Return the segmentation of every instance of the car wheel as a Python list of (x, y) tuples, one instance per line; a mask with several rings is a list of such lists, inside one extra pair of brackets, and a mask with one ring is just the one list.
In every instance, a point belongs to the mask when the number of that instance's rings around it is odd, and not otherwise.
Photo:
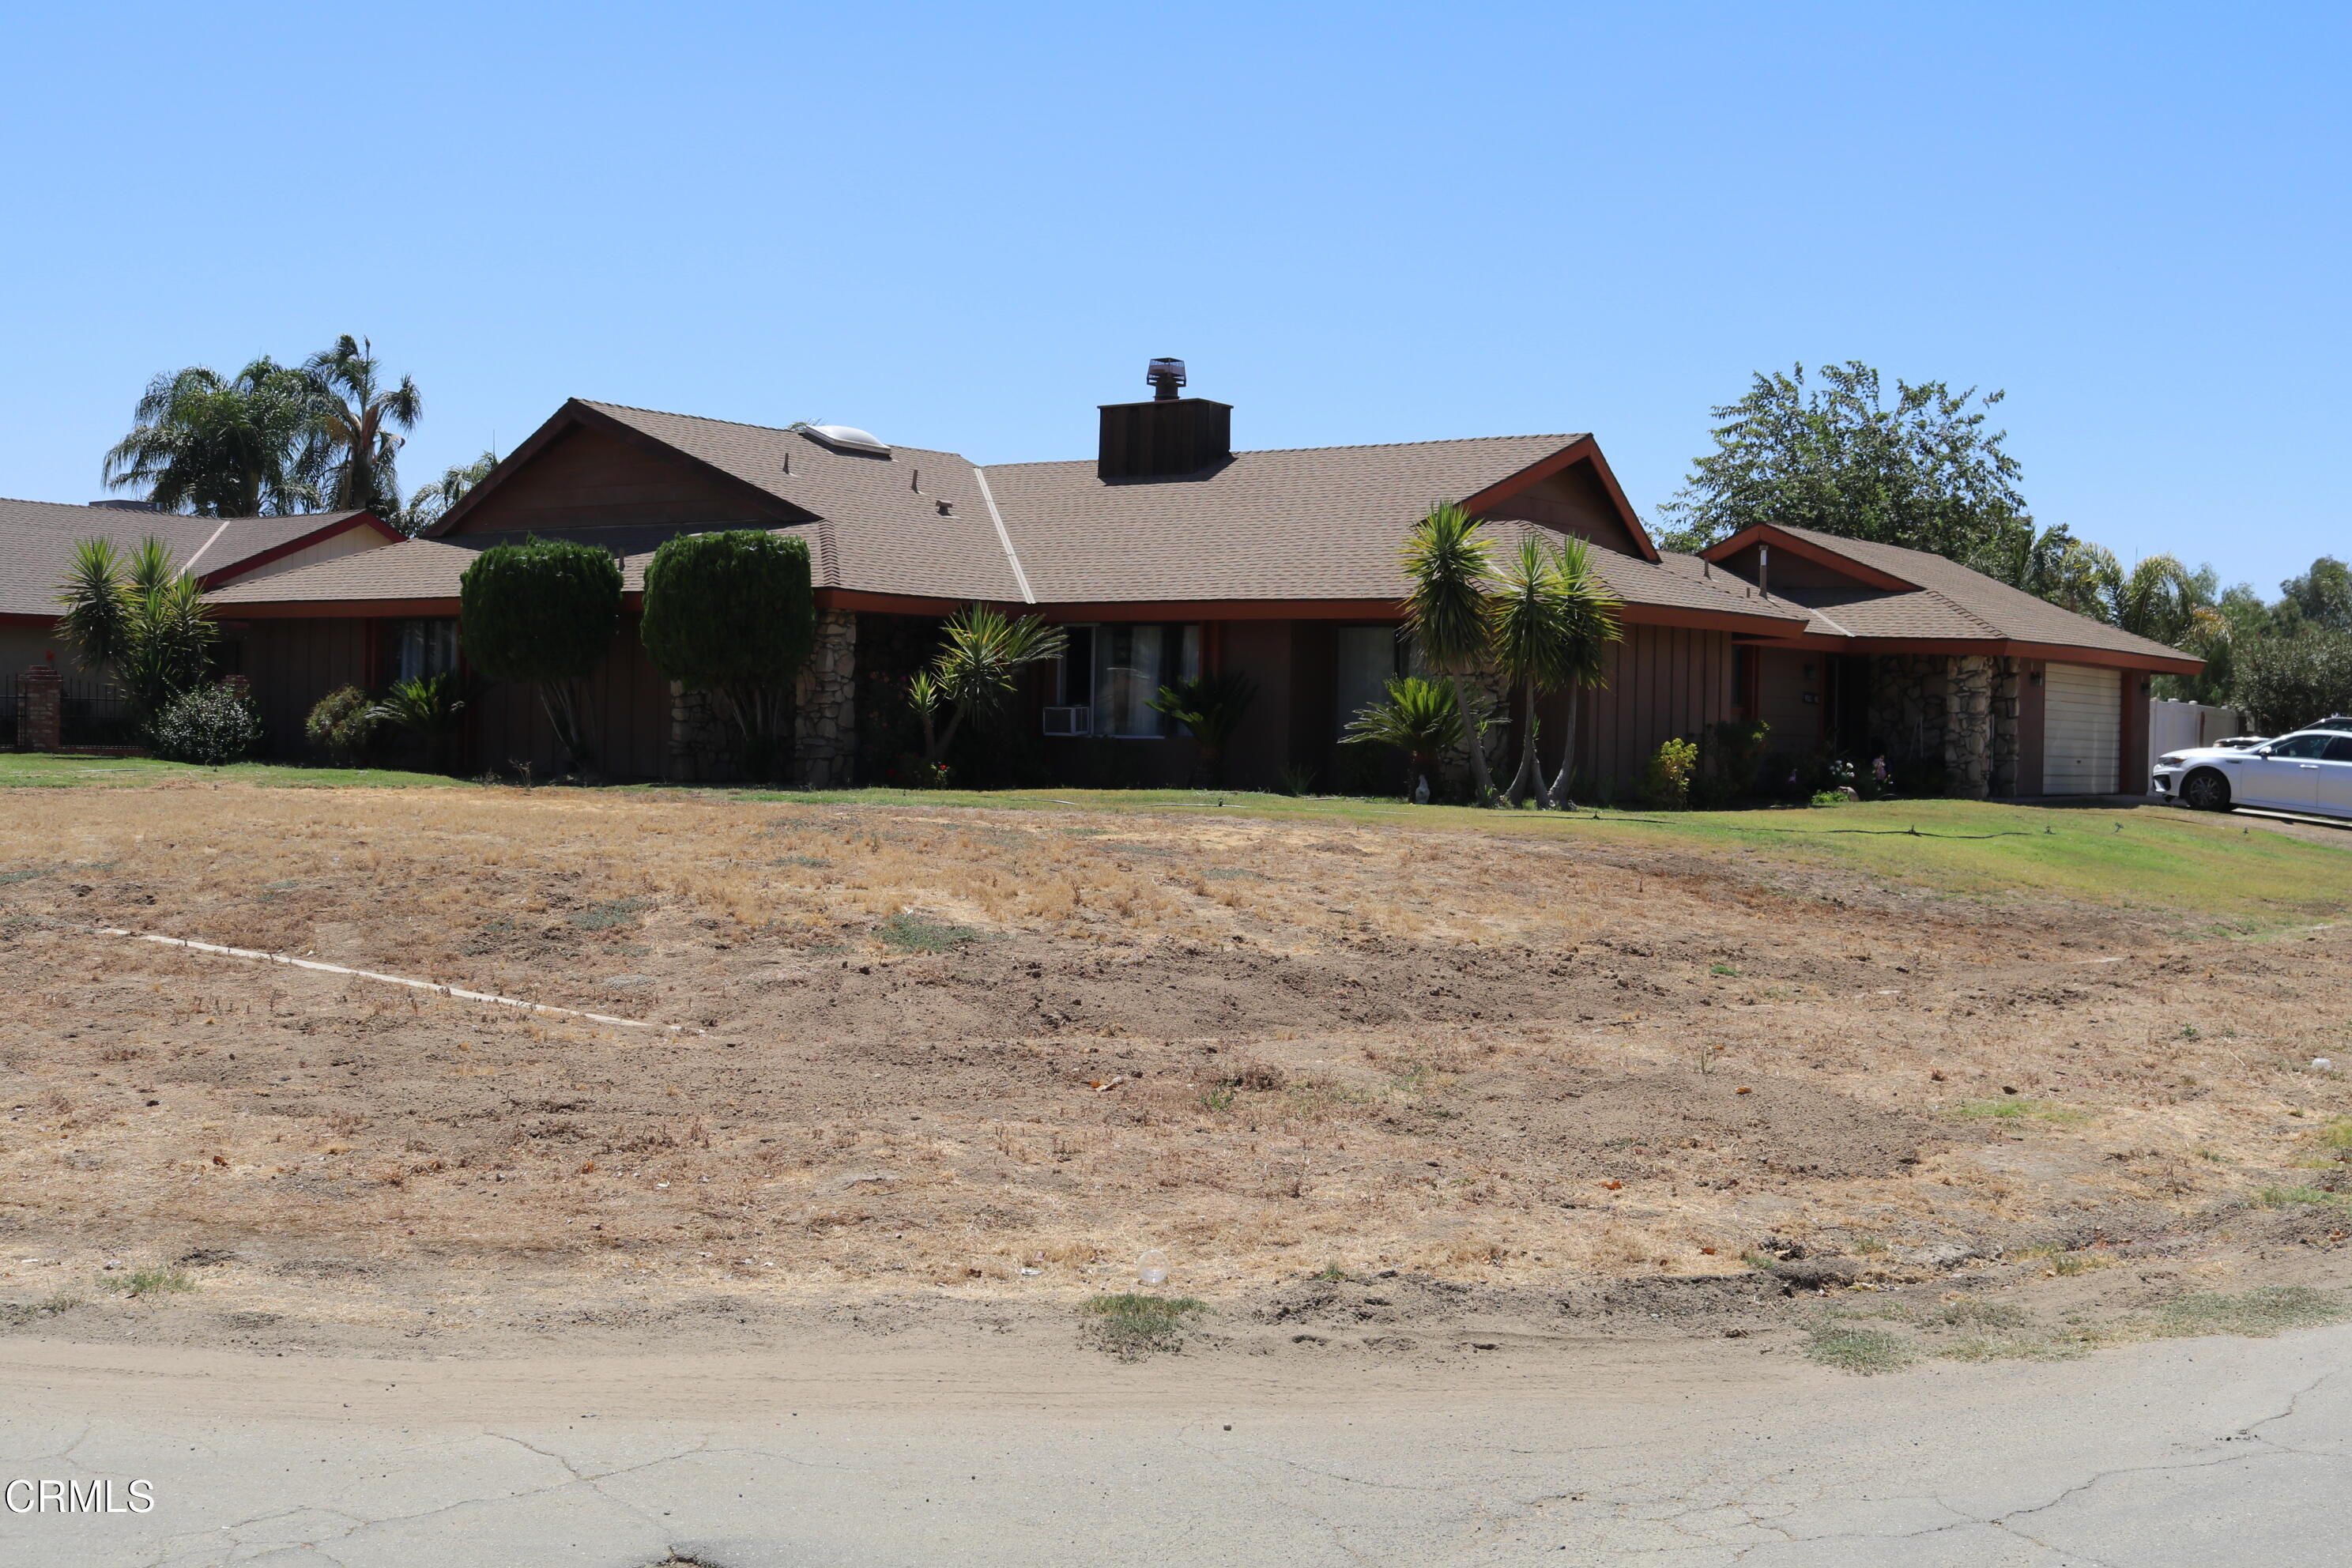
[(2192, 810), (2228, 811), (2232, 805), (2229, 783), (2217, 772), (2208, 769), (2193, 773), (2179, 785), (2179, 798)]

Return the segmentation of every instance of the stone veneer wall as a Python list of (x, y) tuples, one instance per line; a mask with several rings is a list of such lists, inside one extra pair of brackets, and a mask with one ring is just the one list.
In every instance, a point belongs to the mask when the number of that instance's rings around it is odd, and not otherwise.
[(731, 772), (735, 740), (713, 697), (704, 692), (688, 690), (677, 682), (669, 682), (670, 715), (667, 776), (680, 782), (702, 782), (725, 777)]
[(2019, 794), (2021, 689), (2021, 672), (2020, 661), (2010, 657), (1994, 659), (1990, 690), (1990, 794), (1998, 796), (2013, 796)]
[(1981, 655), (1965, 655), (1948, 658), (1944, 758), (1950, 794), (1966, 798), (1985, 798), (1990, 794), (1994, 728), (1992, 708), (1996, 658)]
[(799, 677), (796, 695), (797, 715), (794, 741), (795, 774), (798, 782), (811, 788), (843, 788), (852, 784), (856, 735), (855, 689), (857, 631), (856, 616), (849, 611), (820, 610), (811, 656)]
[(1927, 761), (1944, 763), (1948, 684), (1945, 658), (1927, 655), (1880, 655), (1873, 658), (1868, 720), (1870, 731), (1898, 772), (1904, 765)]

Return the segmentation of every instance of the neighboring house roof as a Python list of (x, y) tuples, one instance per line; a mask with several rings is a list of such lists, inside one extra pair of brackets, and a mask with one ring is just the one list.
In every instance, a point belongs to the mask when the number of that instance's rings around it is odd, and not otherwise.
[(181, 571), (192, 573), (208, 587), (226, 583), (273, 560), (361, 522), (379, 528), (388, 538), (398, 536), (365, 511), (226, 519), (63, 503), (0, 500), (0, 618), (53, 620), (58, 616), (57, 593), (69, 570), (78, 542), (104, 537), (127, 555), (150, 536), (163, 540)]
[(2087, 649), (2174, 666), (2198, 663), (2174, 648), (2069, 611), (1939, 555), (1880, 542), (1854, 540), (1785, 525), (1760, 523), (1711, 547), (1706, 555), (1716, 560), (1776, 538), (1795, 542), (1813, 555), (1843, 558), (1908, 586), (1901, 588), (1792, 588), (1775, 595), (1808, 608), (1815, 633), (1859, 637), (2041, 645)]

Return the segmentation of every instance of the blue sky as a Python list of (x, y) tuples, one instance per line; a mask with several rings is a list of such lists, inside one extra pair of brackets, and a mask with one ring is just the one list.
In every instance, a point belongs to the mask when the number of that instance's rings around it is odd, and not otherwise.
[(2168, 549), (2269, 590), (2319, 552), (2352, 553), (2338, 457), (2352, 403), (2346, 288), (2347, 13), (2342, 7), (2133, 5), (605, 5), (11, 7), (0, 26), (0, 495), (96, 500), (100, 458), (157, 371), (303, 354), (350, 330), (421, 383), (428, 413), (402, 462), (411, 485), (493, 443), (509, 448), (571, 395), (767, 424), (823, 417), (992, 462), (1087, 455), (1097, 403), (1138, 396), (1149, 356), (1187, 358), (1195, 393), (1233, 402), (1237, 446), (1278, 447), (1590, 428), (1645, 510), (1675, 490), (1709, 422), (1758, 368), (1858, 357), (1896, 374), (2008, 389), (2001, 411), (2035, 512), (2133, 557)]

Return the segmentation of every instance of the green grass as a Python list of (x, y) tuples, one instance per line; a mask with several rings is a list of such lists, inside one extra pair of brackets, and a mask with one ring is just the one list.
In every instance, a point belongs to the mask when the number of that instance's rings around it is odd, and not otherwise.
[(596, 903), (570, 916), (571, 923), (583, 930), (602, 931), (634, 925), (636, 916), (652, 903), (651, 900), (636, 897), (625, 897)]
[(149, 759), (9, 752), (0, 754), (0, 788), (150, 785), (173, 782), (209, 782), (269, 787), (467, 788), (482, 786), (445, 775), (385, 769), (311, 767), (258, 763), (209, 768)]
[(1180, 1349), (1182, 1331), (1189, 1319), (1205, 1310), (1205, 1303), (1192, 1298), (1168, 1298), (1132, 1293), (1092, 1297), (1083, 1307), (1094, 1342), (1122, 1360), (1137, 1360), (1152, 1353)]
[(876, 929), (876, 934), (888, 949), (901, 952), (935, 952), (947, 951), (966, 942), (981, 940), (981, 933), (971, 928), (929, 921), (903, 912), (883, 921)]
[[(2225, 816), (2158, 807), (2033, 806), (1948, 799), (1850, 804), (1831, 814), (1799, 807), (1690, 813), (1485, 811), (1460, 805), (1412, 806), (1393, 800), (1188, 790), (776, 791), (707, 785), (698, 790), (744, 801), (828, 808), (886, 807), (944, 813), (980, 808), (1054, 816), (1139, 816), (1177, 821), (1224, 816), (1382, 829), (1473, 831), (1495, 837), (1698, 852), (1760, 852), (1777, 859), (1896, 880), (1948, 896), (1984, 899), (2034, 895), (2206, 915), (2202, 934), (2261, 939), (2352, 910), (2351, 833), (2339, 847), (2252, 827)], [(0, 787), (151, 785), (182, 780), (271, 787), (500, 788), (428, 773), (250, 763), (212, 770), (142, 759), (0, 754)], [(688, 786), (647, 784), (604, 786), (606, 793), (663, 793)], [(1064, 830), (1098, 835), (1105, 829), (1063, 821)]]
[(2317, 1205), (2352, 1206), (2352, 1194), (2304, 1185), (2290, 1186), (2267, 1186), (2255, 1193), (2254, 1201), (2263, 1208), (2280, 1208), (2303, 1205)]
[(175, 1268), (152, 1268), (135, 1270), (124, 1275), (110, 1277), (102, 1282), (109, 1288), (136, 1299), (142, 1299), (194, 1290), (194, 1280), (184, 1271)]
[(1864, 1376), (1903, 1370), (1916, 1362), (1918, 1352), (1904, 1336), (1875, 1330), (1856, 1330), (1831, 1322), (1813, 1329), (1805, 1349), (1809, 1358), (1819, 1364)]
[(2338, 1323), (2352, 1316), (2352, 1304), (2329, 1292), (2301, 1286), (2266, 1286), (2237, 1295), (2209, 1293), (2189, 1296), (2158, 1307), (2155, 1317), (2162, 1337), (2187, 1337), (2213, 1334), (2268, 1337), (2289, 1330)]
[(2001, 1098), (1963, 1101), (1948, 1109), (1948, 1114), (1960, 1120), (2040, 1121), (2057, 1125), (2076, 1125), (2090, 1120), (2089, 1114), (2053, 1102), (2024, 1097)]

